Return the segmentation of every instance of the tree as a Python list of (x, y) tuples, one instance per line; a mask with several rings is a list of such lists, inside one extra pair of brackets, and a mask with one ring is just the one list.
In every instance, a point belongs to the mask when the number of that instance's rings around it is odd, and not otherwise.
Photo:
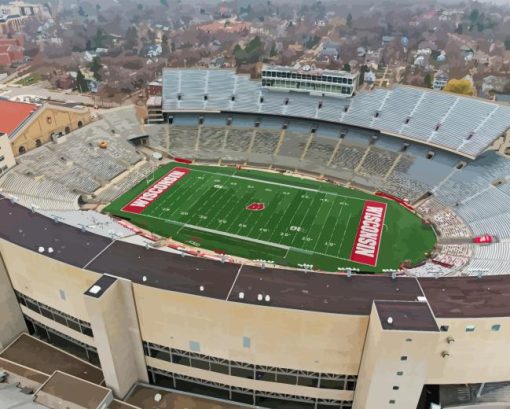
[(430, 72), (427, 72), (424, 77), (424, 86), (428, 88), (432, 88), (432, 76)]
[(162, 56), (164, 57), (168, 57), (170, 54), (170, 49), (168, 43), (168, 36), (165, 34), (163, 34), (162, 39), (162, 45), (161, 43), (162, 51)]
[(473, 95), (474, 91), (473, 92), (473, 87), (470, 81), (465, 79), (453, 79), (449, 81), (448, 82), (446, 86), (445, 85), (444, 91), (460, 94), (465, 95)]
[(277, 44), (273, 42), (272, 46), (270, 50), (270, 54), (269, 52), (270, 57), (273, 57), (277, 55), (276, 45)]
[(101, 10), (101, 6), (98, 2), (98, 4), (96, 4), (96, 12), (99, 12)]
[(105, 48), (105, 44), (107, 37), (107, 36), (102, 29), (98, 29), (92, 43), (95, 48)]
[(85, 17), (87, 16), (82, 6), (80, 4), (79, 8), (78, 13), (81, 17)]
[(90, 69), (94, 75), (94, 77), (97, 81), (101, 81), (101, 78), (100, 71), (102, 68), (102, 66), (101, 61), (99, 57), (94, 57), (90, 65)]
[(77, 72), (76, 86), (79, 92), (84, 93), (88, 92), (89, 90), (87, 82), (83, 74), (79, 69)]
[(461, 23), (459, 23), (455, 31), (458, 34), (462, 35), (463, 33), (463, 24)]
[(137, 6), (138, 11), (142, 11), (143, 9), (143, 4), (139, 3)]
[(347, 17), (346, 22), (347, 25), (350, 29), (352, 26), (352, 15), (350, 12)]
[(351, 68), (349, 64), (347, 63), (346, 62), (343, 66), (343, 71), (350, 72), (351, 70)]
[(130, 26), (127, 31), (125, 37), (125, 42), (126, 48), (131, 48), (135, 47), (138, 43), (138, 34), (137, 30), (135, 26)]
[(364, 78), (366, 73), (370, 71), (367, 65), (362, 65), (360, 69), (359, 81), (359, 85), (361, 85), (363, 84), (365, 80)]
[(473, 26), (478, 20), (480, 15), (480, 14), (478, 10), (479, 9), (473, 9), (470, 14), (469, 19)]
[(160, 0), (160, 4), (166, 7), (168, 7), (168, 0)]
[(510, 36), (507, 36), (504, 43), (505, 44), (505, 48), (507, 51), (510, 50)]

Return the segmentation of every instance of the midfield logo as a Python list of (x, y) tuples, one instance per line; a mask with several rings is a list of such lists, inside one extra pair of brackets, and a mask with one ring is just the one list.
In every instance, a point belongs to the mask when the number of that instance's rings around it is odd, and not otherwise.
[(246, 210), (255, 211), (261, 211), (265, 209), (265, 207), (264, 203), (259, 202), (256, 202), (252, 203), (245, 208)]

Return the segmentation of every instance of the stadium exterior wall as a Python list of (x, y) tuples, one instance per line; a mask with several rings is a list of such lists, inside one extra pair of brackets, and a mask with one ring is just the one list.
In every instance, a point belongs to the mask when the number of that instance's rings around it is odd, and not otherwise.
[[(136, 311), (125, 309), (115, 309), (115, 314), (137, 315), (117, 319), (120, 323), (137, 320), (142, 341), (240, 362), (305, 371), (359, 376), (354, 398), (355, 407), (372, 408), (370, 396), (375, 396), (388, 386), (388, 380), (381, 375), (394, 370), (403, 352), (402, 337), (413, 339), (408, 353), (407, 368), (415, 368), (418, 362), (422, 372), (406, 371), (395, 399), (396, 403), (387, 407), (408, 409), (410, 402), (417, 401), (423, 384), (442, 384), (496, 382), (510, 379), (510, 368), (506, 365), (509, 355), (506, 341), (510, 335), (510, 317), (476, 318), (433, 318), (439, 327), (447, 324), (448, 331), (429, 334), (414, 330), (390, 331), (381, 327), (382, 318), (373, 312), (369, 315), (345, 315), (252, 305), (163, 290), (140, 284), (132, 284), (133, 298)], [(42, 303), (85, 321), (94, 323), (101, 314), (91, 316), (84, 293), (100, 278), (100, 274), (60, 262), (2, 239), (0, 243), (0, 251), (13, 288)], [(146, 356), (144, 361), (148, 366), (183, 375), (242, 388), (250, 388), (272, 393), (351, 401), (354, 392), (347, 390), (322, 389), (242, 378), (175, 364)], [(23, 308), (26, 315), (79, 341), (81, 337), (57, 323)], [(95, 345), (104, 367), (105, 341), (96, 336), (89, 344)], [(243, 337), (250, 338), (250, 348), (243, 347)], [(122, 304), (123, 299), (113, 297), (109, 302)], [(126, 370), (131, 378), (136, 371)], [(19, 329), (10, 334), (13, 339)], [(137, 372), (135, 379), (144, 376)]]

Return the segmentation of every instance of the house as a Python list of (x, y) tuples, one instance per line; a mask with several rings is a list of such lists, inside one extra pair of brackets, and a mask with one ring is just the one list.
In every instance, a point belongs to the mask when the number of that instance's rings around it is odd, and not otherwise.
[(437, 90), (441, 90), (445, 87), (448, 82), (448, 75), (442, 71), (438, 71), (434, 76), (432, 87), (433, 89)]
[(0, 66), (9, 66), (13, 64), (23, 62), (24, 56), (24, 38), (19, 36), (13, 38), (0, 38)]
[(382, 39), (382, 44), (383, 46), (388, 44), (394, 41), (395, 37), (393, 36), (383, 36)]
[(329, 62), (334, 61), (338, 61), (338, 60), (340, 56), (340, 46), (339, 44), (329, 41), (324, 43), (321, 52), (319, 53), (318, 60), (321, 61), (325, 61)]
[(148, 49), (146, 55), (149, 58), (155, 58), (159, 57), (162, 53), (162, 49), (161, 45), (157, 44), (156, 44), (148, 47)]
[(492, 92), (497, 93), (505, 93), (506, 89), (510, 86), (510, 78), (503, 76), (499, 76), (501, 77), (491, 75), (483, 78), (482, 87), (482, 94), (486, 95)]

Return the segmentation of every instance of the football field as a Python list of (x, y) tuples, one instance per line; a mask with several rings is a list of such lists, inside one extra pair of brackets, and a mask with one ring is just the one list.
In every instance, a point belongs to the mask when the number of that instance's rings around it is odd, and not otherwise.
[(425, 258), (424, 254), (432, 250), (436, 240), (431, 227), (422, 223), (421, 219), (397, 203), (356, 190), (317, 181), (255, 170), (238, 170), (234, 168), (186, 165), (173, 163), (157, 169), (152, 178), (143, 181), (109, 205), (104, 212), (121, 217), (147, 230), (189, 245), (231, 255), (296, 267), (334, 271), (340, 268), (355, 267), (368, 272), (377, 272), (383, 269), (396, 268), (406, 259), (416, 264)]

